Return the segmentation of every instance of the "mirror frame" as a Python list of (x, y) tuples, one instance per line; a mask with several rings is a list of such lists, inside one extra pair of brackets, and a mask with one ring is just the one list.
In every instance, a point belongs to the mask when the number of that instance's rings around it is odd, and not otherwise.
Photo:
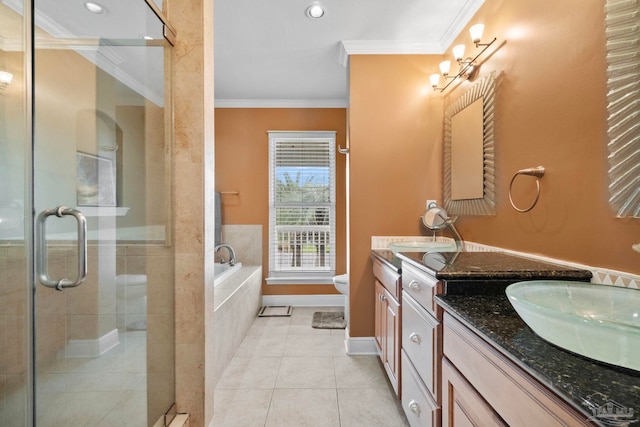
[(638, 44), (640, 37), (640, 29), (637, 16), (640, 8), (636, 2), (626, 2), (618, 0), (607, 0), (605, 8), (607, 83), (607, 135), (609, 189), (609, 204), (613, 211), (615, 217), (623, 217), (640, 218), (640, 127), (638, 123), (640, 119), (640, 108), (633, 106), (640, 102), (640, 58)]
[[(497, 79), (493, 71), (475, 84), (446, 109), (444, 120), (444, 165), (443, 169), (444, 177), (443, 181), (444, 185), (443, 194), (444, 200), (443, 207), (452, 215), (495, 215), (495, 158), (494, 135), (495, 89)], [(451, 199), (451, 165), (452, 143), (452, 117), (480, 98), (483, 98), (483, 198), (473, 199), (455, 200)]]

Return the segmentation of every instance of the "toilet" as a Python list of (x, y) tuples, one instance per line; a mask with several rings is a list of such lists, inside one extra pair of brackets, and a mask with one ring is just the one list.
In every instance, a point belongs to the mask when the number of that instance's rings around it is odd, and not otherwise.
[(344, 305), (344, 317), (348, 327), (349, 323), (349, 277), (346, 273), (341, 275), (333, 276), (333, 282), (336, 289), (343, 295), (345, 300)]
[(146, 320), (146, 315), (147, 295), (146, 291), (147, 283), (147, 276), (143, 274), (123, 274), (116, 276), (116, 285), (117, 311), (125, 316), (124, 324), (128, 330), (134, 330), (141, 331), (146, 330), (147, 325)]

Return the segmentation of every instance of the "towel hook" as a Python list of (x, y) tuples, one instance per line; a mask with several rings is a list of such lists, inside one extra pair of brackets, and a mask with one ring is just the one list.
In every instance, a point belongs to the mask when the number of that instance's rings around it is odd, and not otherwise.
[[(540, 186), (539, 179), (543, 177), (546, 169), (542, 166), (538, 166), (538, 167), (522, 169), (515, 173), (511, 180), (509, 188), (509, 199), (512, 207), (517, 211), (523, 213), (527, 212), (533, 209), (536, 205), (538, 201), (540, 194)], [(523, 209), (517, 207), (513, 201), (512, 196), (512, 187), (515, 180), (518, 175), (523, 175), (534, 176), (536, 179), (536, 195), (534, 200), (530, 207)]]

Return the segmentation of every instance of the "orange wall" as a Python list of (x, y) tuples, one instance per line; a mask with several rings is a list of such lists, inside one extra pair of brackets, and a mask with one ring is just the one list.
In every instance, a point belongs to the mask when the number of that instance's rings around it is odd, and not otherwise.
[[(346, 109), (341, 108), (321, 109), (305, 109), (215, 108), (215, 151), (216, 191), (239, 191), (239, 196), (222, 196), (222, 212), (223, 224), (262, 224), (263, 272), (265, 278), (268, 274), (268, 235), (269, 213), (268, 195), (269, 191), (268, 174), (268, 130), (337, 130), (336, 143), (344, 147), (346, 135)], [(338, 238), (336, 244), (336, 266), (338, 274), (346, 272), (346, 259), (345, 156), (336, 154), (336, 198), (336, 232)], [(330, 294), (337, 293), (333, 285), (266, 285), (263, 280), (263, 294), (270, 295)]]
[[(558, 2), (487, 0), (469, 24), (484, 23), (486, 38), (497, 36), (499, 47), (482, 66), (479, 78), (494, 70), (502, 73), (497, 95), (496, 116), (496, 157), (497, 215), (488, 217), (460, 217), (456, 225), (465, 240), (637, 274), (640, 273), (640, 255), (630, 248), (640, 240), (640, 220), (614, 218), (607, 204), (606, 93), (603, 2), (566, 1)], [(440, 56), (356, 56), (350, 56), (350, 134), (351, 312), (351, 336), (373, 336), (373, 281), (369, 251), (370, 235), (424, 234), (417, 222), (427, 197), (441, 199), (441, 175), (442, 111), (473, 84), (467, 81), (443, 94), (423, 91), (429, 75), (436, 71)], [(541, 182), (540, 202), (530, 213), (521, 214), (512, 209), (508, 199), (508, 186), (513, 173), (520, 168), (543, 165), (547, 171)], [(524, 205), (531, 193), (519, 187), (515, 196)], [(452, 45), (462, 42), (472, 49), (466, 28)]]
[[(632, 250), (631, 245), (640, 241), (640, 220), (614, 218), (608, 204), (606, 101), (606, 70), (603, 1), (570, 1), (556, 2), (488, 0), (470, 23), (485, 22), (485, 34), (507, 41), (481, 68), (482, 75), (496, 69), (503, 74), (497, 98), (496, 130), (497, 212), (496, 217), (463, 217), (456, 223), (464, 239), (468, 240), (575, 262), (638, 274), (640, 270), (640, 254)], [(539, 165), (546, 167), (546, 173), (541, 182), (541, 196), (538, 204), (530, 213), (519, 214), (509, 205), (508, 186), (512, 176), (519, 169)], [(530, 202), (535, 185), (526, 186), (526, 179), (520, 186), (520, 207)], [(446, 104), (456, 99), (469, 85), (465, 84), (446, 95)], [(457, 42), (469, 42), (466, 29)]]
[(427, 199), (441, 199), (442, 178), (441, 173), (443, 111), (441, 98), (433, 95), (427, 79), (430, 70), (437, 66), (438, 61), (423, 55), (356, 55), (350, 57), (350, 104), (349, 109), (350, 149), (349, 161), (350, 177), (350, 336), (372, 336), (374, 321), (374, 288), (370, 252), (372, 235), (422, 235), (419, 216), (424, 212)]

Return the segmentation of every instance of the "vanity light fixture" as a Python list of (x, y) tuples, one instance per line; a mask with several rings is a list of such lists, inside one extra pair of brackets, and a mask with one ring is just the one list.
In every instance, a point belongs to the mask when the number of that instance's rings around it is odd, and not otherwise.
[(84, 5), (86, 9), (90, 12), (94, 14), (102, 14), (106, 13), (106, 9), (101, 5), (97, 3), (91, 2), (85, 2)]
[(306, 9), (306, 14), (309, 18), (316, 19), (320, 18), (324, 16), (325, 12), (324, 8), (319, 4), (315, 3), (311, 5)]
[(0, 70), (0, 90), (4, 91), (11, 82), (13, 78), (13, 74), (10, 73), (6, 71)]
[[(476, 48), (482, 48), (473, 58), (469, 57), (465, 58), (466, 45), (462, 44), (457, 45), (452, 48), (453, 56), (459, 67), (458, 72), (454, 75), (450, 75), (451, 61), (444, 61), (439, 64), (440, 74), (434, 74), (430, 75), (429, 79), (434, 91), (444, 91), (454, 81), (461, 78), (472, 80), (478, 72), (478, 65), (476, 61), (486, 50), (490, 46), (496, 41), (495, 36), (489, 43), (481, 43), (482, 36), (484, 31), (484, 24), (477, 24), (470, 27), (470, 33), (472, 41)], [(442, 76), (445, 80), (446, 84), (442, 87), (438, 86)]]

